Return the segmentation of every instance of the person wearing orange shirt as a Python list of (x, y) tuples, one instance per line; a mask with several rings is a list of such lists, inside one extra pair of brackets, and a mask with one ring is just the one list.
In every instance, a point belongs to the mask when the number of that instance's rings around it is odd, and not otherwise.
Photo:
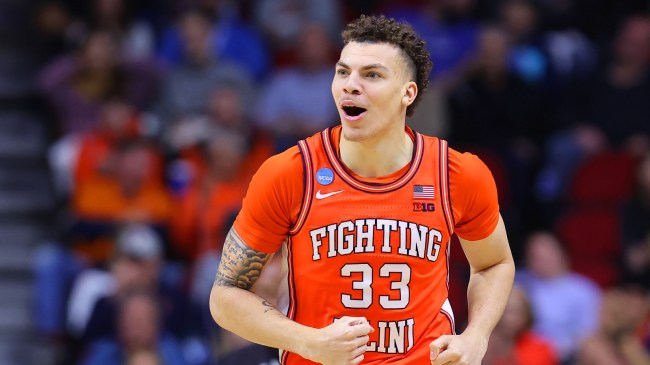
[(112, 160), (105, 174), (96, 173), (80, 181), (71, 199), (71, 210), (76, 222), (70, 238), (74, 250), (93, 263), (106, 262), (112, 251), (112, 231), (116, 225), (132, 223), (142, 223), (157, 227), (166, 228), (172, 213), (171, 198), (162, 181), (161, 175), (157, 180), (153, 174), (158, 173), (155, 165), (157, 150), (145, 140), (135, 140), (122, 143), (117, 147)]
[[(282, 364), (466, 364), (478, 365), (485, 354), (490, 334), (503, 312), (513, 283), (514, 264), (499, 209), (495, 183), (487, 167), (476, 156), (449, 149), (445, 140), (422, 135), (406, 126), (406, 117), (411, 115), (420, 95), (426, 89), (431, 62), (423, 41), (409, 25), (381, 16), (363, 16), (348, 25), (343, 34), (344, 45), (332, 80), (332, 92), (342, 125), (322, 131), (266, 161), (251, 181), (243, 206), (226, 239), (210, 299), (211, 314), (220, 326), (252, 341), (282, 350)], [(448, 267), (449, 241), (456, 232), (472, 271), (468, 288), (468, 324), (462, 334), (456, 334), (453, 311), (448, 299)], [(251, 291), (270, 257), (281, 248), (287, 265), (288, 303), (285, 314)]]

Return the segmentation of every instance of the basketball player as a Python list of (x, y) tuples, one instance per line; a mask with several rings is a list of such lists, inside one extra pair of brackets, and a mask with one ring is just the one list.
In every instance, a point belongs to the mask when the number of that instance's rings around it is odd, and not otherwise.
[[(341, 125), (314, 135), (265, 162), (252, 181), (241, 210), (227, 238), (210, 299), (211, 312), (219, 325), (252, 341), (283, 350), (282, 364), (462, 364), (479, 365), (486, 351), (489, 335), (502, 313), (512, 287), (514, 265), (497, 202), (496, 186), (488, 168), (475, 156), (454, 151), (438, 138), (423, 136), (405, 125), (426, 85), (431, 64), (424, 44), (411, 27), (388, 18), (362, 16), (343, 31), (344, 46), (333, 77), (332, 94), (340, 115)], [(457, 234), (472, 270), (468, 289), (469, 321), (464, 333), (455, 335), (453, 313), (448, 300), (449, 244), (453, 232)], [(289, 303), (286, 316), (251, 291), (266, 263), (282, 245), (288, 265)]]

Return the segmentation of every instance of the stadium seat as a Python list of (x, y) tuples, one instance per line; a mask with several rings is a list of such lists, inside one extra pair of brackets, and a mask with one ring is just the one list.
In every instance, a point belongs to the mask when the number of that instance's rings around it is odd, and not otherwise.
[(613, 204), (617, 205), (630, 197), (634, 188), (635, 172), (637, 163), (637, 159), (629, 154), (621, 151), (609, 151), (594, 156), (579, 166), (572, 180), (569, 193), (570, 202), (574, 204)]
[(564, 244), (570, 259), (573, 271), (580, 273), (590, 278), (604, 288), (610, 287), (617, 282), (620, 270), (620, 244), (619, 219), (616, 210), (607, 207), (597, 208), (585, 208), (575, 207), (559, 220), (556, 232)]

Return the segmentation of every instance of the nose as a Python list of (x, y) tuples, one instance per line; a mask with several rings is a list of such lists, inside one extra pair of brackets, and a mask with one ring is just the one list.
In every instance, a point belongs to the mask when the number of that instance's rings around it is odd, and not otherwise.
[(351, 73), (346, 79), (344, 84), (343, 87), (343, 91), (348, 94), (358, 95), (361, 91), (358, 78), (355, 73)]

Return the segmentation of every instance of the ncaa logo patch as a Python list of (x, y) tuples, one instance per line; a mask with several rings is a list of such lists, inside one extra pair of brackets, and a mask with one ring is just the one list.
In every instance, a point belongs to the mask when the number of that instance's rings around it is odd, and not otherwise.
[(316, 179), (319, 184), (324, 185), (328, 185), (332, 183), (334, 179), (334, 175), (332, 171), (328, 168), (320, 168), (316, 173)]

